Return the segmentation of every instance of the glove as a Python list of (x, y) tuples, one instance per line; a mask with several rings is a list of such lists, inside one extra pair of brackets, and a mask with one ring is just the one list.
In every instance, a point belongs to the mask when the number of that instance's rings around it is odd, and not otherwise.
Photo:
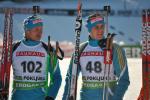
[(54, 100), (54, 98), (47, 96), (46, 96), (45, 100)]

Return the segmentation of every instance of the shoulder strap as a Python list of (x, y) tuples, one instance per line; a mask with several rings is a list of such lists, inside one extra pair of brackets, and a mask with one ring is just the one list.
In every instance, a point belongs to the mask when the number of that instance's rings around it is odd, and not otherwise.
[(79, 53), (79, 59), (80, 57), (80, 56), (83, 51), (88, 44), (88, 41), (84, 42), (80, 44)]
[(21, 42), (22, 41), (19, 41), (12, 44), (12, 53), (17, 49)]

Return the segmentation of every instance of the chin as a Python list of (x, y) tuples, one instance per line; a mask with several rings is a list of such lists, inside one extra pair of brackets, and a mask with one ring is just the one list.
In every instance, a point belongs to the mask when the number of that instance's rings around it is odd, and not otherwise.
[(100, 37), (96, 38), (96, 40), (101, 40), (102, 38), (103, 37)]
[(40, 38), (37, 38), (33, 40), (37, 41), (40, 41), (42, 39)]

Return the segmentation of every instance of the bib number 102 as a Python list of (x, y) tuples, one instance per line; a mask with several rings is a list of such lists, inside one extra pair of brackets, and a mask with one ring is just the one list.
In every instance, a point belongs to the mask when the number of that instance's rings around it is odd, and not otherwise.
[[(94, 70), (95, 73), (100, 73), (102, 70), (101, 66), (101, 62), (97, 61), (95, 62), (89, 61), (86, 66), (86, 70), (90, 72), (91, 74)], [(93, 66), (94, 66), (94, 67), (93, 68)]]
[(34, 62), (32, 61), (26, 62), (28, 61), (23, 61), (21, 64), (21, 65), (23, 68), (23, 72), (26, 73), (26, 72), (33, 73), (33, 72), (40, 73), (41, 72), (42, 64), (42, 63), (38, 61)]

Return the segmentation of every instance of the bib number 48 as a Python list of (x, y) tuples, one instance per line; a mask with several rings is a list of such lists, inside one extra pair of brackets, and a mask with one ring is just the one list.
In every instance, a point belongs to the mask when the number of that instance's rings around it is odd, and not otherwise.
[(38, 61), (34, 62), (32, 61), (26, 62), (28, 61), (23, 61), (21, 64), (22, 68), (23, 66), (23, 71), (24, 73), (28, 72), (31, 73), (36, 72), (37, 73), (41, 73), (42, 63)]
[(97, 61), (95, 62), (89, 61), (86, 66), (86, 70), (90, 72), (91, 74), (94, 70), (95, 73), (100, 73), (102, 70), (101, 66), (101, 62)]

